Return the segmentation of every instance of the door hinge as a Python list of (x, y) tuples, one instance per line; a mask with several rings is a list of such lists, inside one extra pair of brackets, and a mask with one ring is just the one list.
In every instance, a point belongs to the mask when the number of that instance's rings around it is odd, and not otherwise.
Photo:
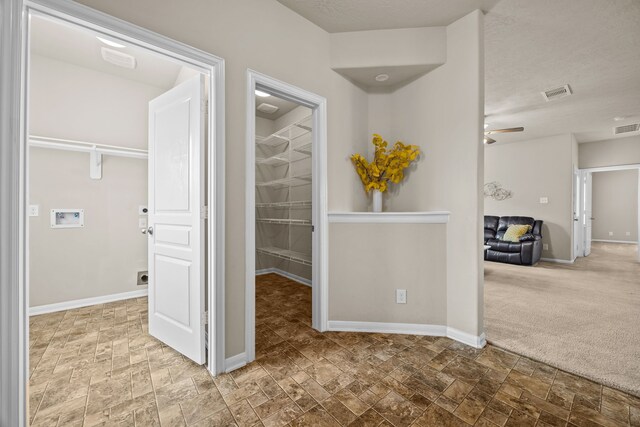
[(205, 206), (201, 207), (201, 218), (206, 219), (208, 218), (208, 206)]
[(315, 231), (315, 227), (313, 224), (311, 227), (311, 231), (314, 232)]
[(202, 323), (203, 325), (207, 325), (208, 323), (208, 311), (206, 311), (202, 313)]

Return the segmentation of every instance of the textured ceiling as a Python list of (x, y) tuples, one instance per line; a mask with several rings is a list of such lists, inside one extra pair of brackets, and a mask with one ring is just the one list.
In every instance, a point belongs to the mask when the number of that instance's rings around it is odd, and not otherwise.
[[(564, 133), (574, 133), (580, 142), (613, 138), (612, 127), (640, 121), (640, 0), (494, 0), (277, 0), (327, 31), (333, 32), (446, 25), (476, 8), (481, 8), (485, 13), (485, 92), (487, 121), (491, 129), (524, 126), (526, 132), (494, 135), (498, 143), (517, 141)], [(540, 92), (569, 83), (575, 95), (546, 103)], [(627, 117), (623, 121), (613, 122), (615, 116)]]
[(431, 26), (445, 26), (462, 17), (476, 9), (481, 9), (485, 12), (489, 11), (499, 0), (277, 0), (281, 3), (327, 31), (331, 33), (340, 32), (385, 29), (426, 27)]
[[(485, 16), (485, 68), (486, 72), (485, 101), (486, 122), (493, 128), (525, 126), (525, 133), (492, 135), (499, 143), (523, 140), (564, 133), (574, 133), (580, 142), (613, 138), (612, 127), (640, 120), (640, 0), (502, 0)], [(540, 92), (569, 83), (574, 95), (546, 103)], [(615, 116), (627, 116), (626, 120), (614, 122)]]
[(167, 89), (173, 87), (182, 65), (166, 59), (141, 48), (128, 46), (124, 48), (114, 49), (135, 56), (138, 66), (133, 70), (122, 68), (106, 62), (101, 58), (101, 47), (107, 46), (95, 38), (97, 33), (64, 23), (37, 16), (31, 16), (31, 31), (30, 48), (32, 53), (42, 56), (132, 80)]

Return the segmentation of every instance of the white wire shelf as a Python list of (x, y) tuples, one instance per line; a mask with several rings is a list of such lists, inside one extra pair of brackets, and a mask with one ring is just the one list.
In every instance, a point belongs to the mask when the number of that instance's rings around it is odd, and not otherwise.
[(294, 149), (291, 153), (291, 159), (289, 160), (286, 152), (277, 154), (269, 157), (259, 158), (261, 157), (256, 157), (256, 164), (259, 165), (280, 166), (283, 165), (298, 161), (302, 160), (311, 156), (311, 152), (307, 152), (299, 151)]
[(256, 185), (258, 187), (270, 187), (274, 188), (291, 186), (293, 187), (298, 186), (307, 185), (311, 184), (312, 177), (310, 173), (307, 175), (297, 176), (293, 177), (289, 177), (276, 180), (269, 181), (263, 182), (257, 182)]
[(256, 252), (276, 257), (278, 258), (292, 261), (306, 265), (312, 265), (312, 258), (311, 254), (307, 254), (303, 253), (280, 248), (274, 247), (266, 247), (262, 248), (257, 248)]
[(312, 154), (312, 142), (307, 142), (297, 147), (293, 148), (293, 151), (301, 154), (309, 158)]
[(301, 219), (295, 219), (273, 218), (257, 218), (256, 221), (260, 223), (278, 224), (287, 225), (299, 225), (306, 226), (311, 225), (311, 220)]
[(310, 208), (312, 205), (312, 201), (291, 201), (283, 202), (261, 203), (256, 203), (256, 208)]
[(307, 116), (302, 119), (275, 132), (268, 136), (256, 136), (256, 143), (261, 145), (276, 146), (289, 142), (306, 134), (308, 134), (313, 130), (310, 126), (311, 116)]

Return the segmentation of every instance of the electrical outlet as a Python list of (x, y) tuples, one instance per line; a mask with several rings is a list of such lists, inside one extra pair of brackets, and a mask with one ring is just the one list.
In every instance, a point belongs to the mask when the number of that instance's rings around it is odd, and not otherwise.
[(613, 232), (609, 231), (608, 234), (609, 236), (613, 236), (615, 234)]
[(399, 304), (406, 304), (407, 302), (407, 291), (403, 289), (396, 289), (396, 303)]
[(541, 205), (542, 204), (548, 204), (549, 202), (549, 201), (548, 197), (540, 197), (539, 201)]
[(39, 205), (29, 205), (28, 213), (29, 217), (38, 217), (39, 215)]
[(543, 250), (548, 250), (549, 248), (548, 244), (547, 243), (543, 243)]
[(624, 234), (627, 236), (631, 236), (631, 232), (629, 231), (628, 231)]

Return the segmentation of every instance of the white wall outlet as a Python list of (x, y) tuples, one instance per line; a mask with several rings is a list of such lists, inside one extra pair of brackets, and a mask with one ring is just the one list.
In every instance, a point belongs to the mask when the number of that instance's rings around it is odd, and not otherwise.
[(549, 248), (548, 244), (547, 243), (543, 243), (543, 250), (548, 250)]
[(139, 228), (146, 228), (147, 226), (147, 218), (139, 218)]
[(628, 231), (624, 234), (627, 236), (631, 236), (631, 232), (629, 231)]
[(29, 217), (38, 217), (39, 215), (39, 205), (29, 205), (28, 213)]
[(138, 211), (139, 215), (148, 215), (148, 210), (147, 206), (140, 205)]
[(613, 236), (615, 234), (613, 232), (609, 231), (608, 234), (609, 236)]
[(406, 304), (407, 302), (407, 291), (403, 289), (396, 289), (396, 303), (399, 304)]
[(540, 197), (539, 202), (541, 204), (548, 204), (549, 202), (548, 197)]

